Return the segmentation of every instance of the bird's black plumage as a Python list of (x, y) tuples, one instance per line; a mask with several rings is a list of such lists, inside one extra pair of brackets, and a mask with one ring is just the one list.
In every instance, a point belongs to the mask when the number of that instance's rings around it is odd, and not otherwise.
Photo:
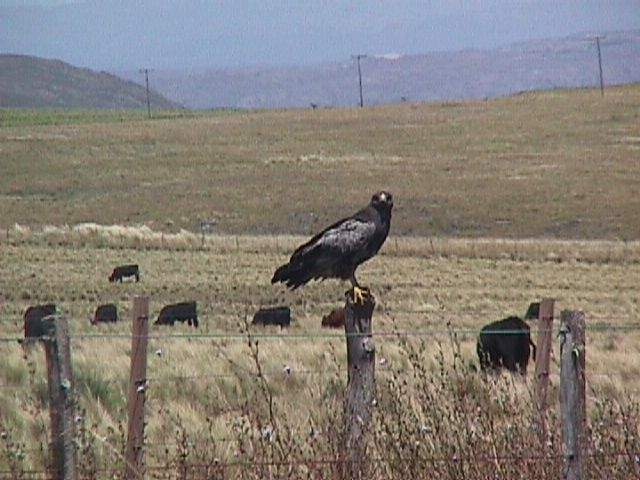
[(350, 217), (341, 220), (330, 226), (296, 249), (288, 263), (279, 267), (274, 274), (271, 283), (282, 282), (292, 289), (296, 289), (312, 280), (329, 278), (350, 279), (353, 286), (359, 286), (355, 277), (355, 271), (358, 266), (375, 255), (379, 250), (386, 239), (389, 232), (393, 199), (390, 193), (382, 191), (373, 195), (370, 204)]

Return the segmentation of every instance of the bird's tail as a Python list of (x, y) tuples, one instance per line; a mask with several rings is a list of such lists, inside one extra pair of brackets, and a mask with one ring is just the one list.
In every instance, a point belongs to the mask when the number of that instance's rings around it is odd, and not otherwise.
[(287, 273), (289, 269), (289, 264), (287, 263), (277, 268), (271, 280), (271, 283), (274, 284), (278, 282), (282, 282), (286, 281), (287, 275)]
[(275, 272), (271, 280), (272, 284), (279, 282), (285, 283), (287, 287), (293, 290), (303, 285), (311, 280), (312, 278), (309, 273), (309, 269), (305, 268), (303, 263), (297, 263), (290, 262), (279, 267)]

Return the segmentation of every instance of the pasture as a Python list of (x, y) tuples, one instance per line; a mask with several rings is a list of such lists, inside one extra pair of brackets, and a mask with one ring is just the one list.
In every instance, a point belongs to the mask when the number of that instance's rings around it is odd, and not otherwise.
[(536, 237), (631, 240), (639, 238), (640, 182), (640, 86), (610, 88), (604, 98), (592, 90), (534, 93), (488, 102), (408, 105), (361, 109), (156, 114), (156, 120), (142, 120), (140, 113), (68, 112), (56, 116), (46, 112), (0, 111), (0, 228), (19, 225), (72, 225), (89, 221), (107, 225), (144, 224), (157, 231), (196, 230), (201, 220), (216, 219), (218, 232), (236, 234), (308, 234), (365, 205), (374, 191), (388, 189), (396, 197), (392, 234), (421, 236)]
[[(96, 246), (97, 237), (88, 237), (84, 246), (78, 236), (66, 243), (60, 233), (46, 241), (47, 236), (2, 245), (3, 336), (20, 336), (23, 310), (30, 304), (55, 301), (71, 322), (74, 369), (89, 432), (86, 439), (99, 464), (120, 461), (115, 453), (122, 445), (129, 363), (131, 299), (136, 294), (150, 295), (152, 320), (164, 304), (187, 299), (198, 300), (201, 327), (196, 331), (185, 325), (152, 328), (149, 361), (147, 452), (149, 464), (170, 462), (186, 447), (193, 461), (194, 447), (209, 445), (208, 458), (235, 459), (238, 422), (246, 420), (248, 405), (260, 404), (260, 386), (251, 373), (255, 371), (243, 324), (261, 305), (290, 304), (296, 321), (289, 330), (253, 328), (253, 334), (274, 336), (259, 339), (261, 364), (282, 420), (299, 436), (312, 424), (327, 433), (335, 402), (346, 382), (344, 340), (341, 332), (320, 329), (320, 317), (343, 303), (344, 285), (332, 280), (291, 293), (268, 283), (273, 269), (301, 237), (209, 237), (203, 249), (198, 238), (167, 237), (165, 248), (145, 248), (143, 238), (135, 249), (123, 243), (121, 247)], [(565, 308), (584, 309), (588, 319), (588, 400), (591, 411), (601, 401), (622, 401), (637, 397), (640, 343), (638, 292), (640, 246), (633, 242), (617, 253), (613, 242), (550, 242), (546, 249), (566, 252), (550, 260), (540, 256), (539, 244), (515, 241), (496, 249), (504, 253), (515, 248), (513, 259), (495, 255), (495, 245), (467, 239), (464, 251), (460, 244), (419, 239), (391, 238), (382, 254), (363, 267), (360, 276), (378, 296), (378, 308), (374, 315), (375, 332), (409, 332), (409, 336), (376, 337), (380, 385), (396, 376), (403, 381), (414, 376), (410, 352), (417, 349), (427, 375), (438, 375), (440, 354), (448, 366), (454, 362), (453, 354), (459, 347), (462, 369), (478, 362), (475, 353), (476, 332), (483, 324), (510, 314), (523, 314), (529, 301), (550, 295), (557, 299), (557, 312)], [(43, 354), (38, 348), (25, 360), (17, 343), (2, 343), (4, 365), (0, 372), (0, 383), (15, 387), (1, 389), (4, 427), (11, 430), (14, 440), (28, 447), (27, 461), (36, 468), (42, 466), (42, 444), (46, 445), (48, 419)], [(111, 266), (134, 260), (141, 264), (141, 283), (110, 284), (107, 280)], [(115, 325), (90, 326), (89, 320), (97, 304), (114, 301), (125, 321)], [(504, 377), (492, 395), (519, 393), (512, 401), (525, 403), (531, 384), (532, 369), (527, 382)], [(463, 382), (478, 383), (479, 376), (467, 371)], [(557, 387), (557, 363), (553, 361), (552, 386)], [(169, 334), (185, 338), (161, 338)], [(636, 327), (617, 331), (615, 327)]]
[[(129, 314), (133, 295), (150, 295), (152, 321), (164, 304), (196, 299), (201, 326), (197, 331), (185, 325), (152, 328), (149, 349), (146, 458), (151, 478), (339, 478), (339, 465), (315, 461), (336, 456), (345, 378), (344, 335), (319, 328), (322, 316), (343, 303), (346, 284), (333, 281), (315, 283), (293, 293), (269, 284), (270, 276), (305, 236), (366, 203), (373, 189), (389, 188), (397, 200), (391, 234), (380, 255), (359, 269), (357, 277), (377, 295), (373, 332), (391, 333), (375, 337), (380, 402), (375, 415), (372, 478), (399, 478), (431, 471), (445, 478), (523, 478), (559, 476), (562, 463), (557, 416), (557, 359), (552, 362), (552, 439), (540, 446), (530, 431), (532, 370), (526, 380), (505, 374), (485, 382), (474, 370), (476, 333), (485, 323), (524, 311), (531, 300), (555, 297), (557, 318), (562, 309), (580, 309), (587, 314), (587, 401), (592, 440), (590, 466), (596, 477), (629, 478), (635, 467), (624, 454), (639, 449), (640, 259), (639, 179), (640, 87), (609, 90), (604, 100), (591, 91), (533, 94), (485, 103), (403, 106), (360, 110), (208, 113), (144, 120), (137, 115), (54, 115), (45, 121), (37, 114), (13, 111), (0, 126), (0, 336), (3, 361), (0, 370), (0, 472), (40, 471), (44, 467), (49, 423), (44, 359), (40, 346), (25, 354), (14, 339), (22, 334), (22, 314), (28, 305), (54, 301), (70, 321), (79, 411), (80, 463), (84, 478), (110, 478), (122, 466), (131, 329)], [(290, 304), (295, 321), (290, 329), (247, 327), (258, 307)], [(97, 304), (115, 302), (124, 321), (114, 325), (90, 326), (89, 321)], [(112, 284), (106, 280), (114, 265), (139, 263), (141, 283)], [(194, 231), (200, 219), (218, 219), (217, 233), (203, 239)], [(258, 348), (247, 345), (250, 333), (258, 339)]]

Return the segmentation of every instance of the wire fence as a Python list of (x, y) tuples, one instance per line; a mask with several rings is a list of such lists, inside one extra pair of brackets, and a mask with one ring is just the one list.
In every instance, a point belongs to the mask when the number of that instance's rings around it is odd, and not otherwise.
[[(145, 338), (157, 341), (178, 341), (229, 340), (246, 342), (260, 340), (277, 341), (338, 340), (342, 341), (348, 337), (363, 337), (367, 334), (324, 332), (294, 333), (281, 334), (248, 332), (242, 333), (221, 332), (219, 333), (183, 333), (154, 335), (149, 333)], [(424, 330), (380, 331), (370, 333), (374, 337), (401, 340), (409, 338), (424, 338), (457, 335), (461, 336), (478, 335), (481, 330), (476, 328), (439, 328)], [(285, 378), (318, 375), (334, 375), (340, 372), (323, 369), (300, 369), (285, 365), (281, 369), (261, 372), (266, 376), (281, 376)], [(240, 373), (213, 373), (202, 375), (170, 375), (159, 377), (150, 376), (146, 378), (148, 382), (215, 379), (232, 379), (240, 377)], [(72, 340), (85, 341), (130, 340), (137, 337), (131, 334), (73, 334), (68, 337)], [(640, 331), (640, 324), (614, 325), (599, 324), (587, 325), (586, 332), (623, 332)], [(526, 331), (519, 329), (508, 329), (504, 330), (482, 330), (483, 335), (521, 335)], [(19, 344), (25, 342), (25, 337), (0, 337), (0, 343)], [(24, 384), (0, 384), (0, 389), (18, 389), (28, 387)], [(589, 377), (610, 378), (618, 372), (610, 372), (605, 374), (590, 373)], [(120, 383), (129, 379), (124, 378), (101, 378), (102, 382)], [(560, 332), (560, 328), (554, 328), (551, 333), (557, 336)], [(543, 332), (546, 330), (533, 328), (530, 333)], [(256, 372), (245, 372), (245, 375), (256, 375)], [(158, 356), (165, 355), (161, 350), (157, 350)], [(36, 343), (34, 338), (27, 341)], [(385, 370), (380, 365), (378, 370)], [(41, 336), (39, 340), (46, 338)]]
[[(170, 382), (230, 379), (237, 379), (244, 376), (253, 377), (309, 378), (317, 376), (339, 376), (345, 373), (337, 370), (300, 368), (284, 365), (279, 369), (256, 372), (248, 370), (228, 373), (150, 375), (145, 380), (146, 384), (161, 384)], [(183, 333), (151, 335), (144, 336), (150, 340), (161, 341), (223, 340), (245, 341), (270, 340), (294, 341), (324, 339), (337, 339), (344, 341), (345, 333), (324, 332), (286, 333), (245, 332), (241, 333), (219, 332), (221, 333)], [(310, 458), (287, 461), (241, 460), (221, 460), (214, 464), (208, 463), (190, 463), (179, 466), (189, 471), (212, 469), (256, 468), (332, 465), (346, 464), (354, 461), (341, 458)], [(564, 455), (532, 455), (459, 456), (425, 457), (419, 461), (430, 463), (459, 463), (532, 462), (551, 461), (563, 459)], [(373, 332), (374, 337), (393, 340), (411, 338), (422, 338), (457, 335), (477, 335), (481, 330), (474, 328), (447, 328)], [(128, 340), (139, 338), (129, 334), (107, 333), (69, 335), (71, 340), (81, 342), (108, 340)], [(609, 325), (598, 323), (587, 327), (587, 332), (626, 332), (640, 330), (640, 324)], [(145, 442), (145, 447), (169, 449), (179, 449), (185, 446), (177, 442)], [(608, 458), (626, 457), (640, 465), (640, 452), (628, 452), (608, 453)], [(105, 467), (96, 469), (103, 474), (112, 476), (124, 474), (124, 468)], [(608, 374), (592, 373), (589, 377), (613, 381), (614, 377), (623, 376), (623, 372), (613, 372)], [(24, 478), (35, 478), (49, 475), (43, 469), (20, 472)], [(523, 329), (486, 331), (488, 335), (523, 334)], [(0, 384), (0, 389), (21, 389), (34, 388), (32, 383), (14, 385), (8, 384)], [(208, 441), (231, 444), (240, 440), (232, 437), (219, 437)], [(100, 381), (108, 383), (124, 383), (129, 380), (124, 375), (120, 378), (101, 378)], [(398, 459), (384, 458), (368, 458), (362, 462), (377, 463), (388, 463)], [(0, 337), (0, 342), (9, 343), (23, 341), (23, 337)], [(149, 471), (168, 469), (168, 465), (150, 465), (145, 468)], [(8, 478), (16, 472), (0, 470), (0, 477)], [(395, 371), (387, 366), (380, 365), (378, 371)], [(32, 452), (43, 452), (42, 448), (28, 450)], [(551, 333), (558, 334), (561, 330), (554, 328)], [(538, 331), (546, 332), (535, 328), (532, 332)], [(365, 336), (356, 333), (355, 337)]]
[[(150, 340), (162, 341), (169, 340), (223, 340), (246, 341), (250, 338), (254, 340), (292, 341), (325, 339), (330, 340), (343, 340), (347, 337), (355, 337), (364, 336), (364, 334), (352, 333), (322, 332), (290, 333), (258, 333), (253, 331), (242, 333), (227, 332), (211, 333), (151, 334), (144, 336)], [(376, 331), (365, 335), (382, 338), (394, 338), (398, 339), (416, 337), (429, 337), (455, 335), (477, 335), (481, 332), (488, 335), (520, 335), (527, 330), (520, 329), (482, 330), (478, 328), (433, 328), (435, 329), (383, 331)], [(602, 319), (595, 324), (586, 325), (586, 333), (629, 332), (640, 331), (640, 319), (637, 323), (619, 324), (614, 325), (604, 324)], [(81, 333), (68, 335), (71, 340), (131, 340), (137, 336), (125, 333)], [(24, 336), (5, 336), (0, 338), (0, 343), (20, 343), (25, 341)], [(537, 328), (530, 328), (529, 333), (547, 331)], [(560, 328), (553, 328), (552, 333), (556, 335), (560, 333)], [(39, 338), (47, 338), (43, 336)]]
[[(170, 462), (166, 464), (151, 464), (144, 467), (147, 472), (175, 470), (179, 470), (186, 474), (190, 473), (195, 474), (198, 470), (209, 471), (225, 471), (231, 469), (260, 469), (274, 467), (314, 467), (358, 464), (362, 465), (371, 464), (388, 464), (400, 462), (419, 462), (423, 464), (486, 464), (495, 465), (499, 463), (539, 463), (560, 462), (565, 460), (569, 454), (530, 454), (508, 455), (454, 455), (447, 456), (421, 456), (417, 458), (400, 458), (388, 456), (370, 457), (354, 459), (343, 458), (313, 458), (282, 460), (253, 460), (249, 461), (237, 460), (226, 461), (217, 459), (208, 463)], [(609, 459), (618, 460), (624, 457), (637, 468), (640, 464), (640, 450), (625, 450), (602, 453), (587, 452), (582, 456), (588, 459), (603, 461)], [(125, 475), (126, 471), (125, 467), (91, 467), (89, 471), (114, 478)], [(23, 477), (38, 478), (48, 478), (51, 473), (45, 470), (21, 470), (19, 474)], [(14, 478), (16, 471), (6, 470), (0, 470), (0, 478)]]
[[(284, 365), (279, 369), (257, 371), (251, 371), (247, 368), (234, 365), (237, 371), (230, 373), (184, 374), (168, 374), (160, 376), (147, 376), (145, 380), (147, 384), (156, 384), (171, 383), (182, 381), (227, 380), (235, 380), (243, 378), (257, 378), (261, 376), (285, 379), (291, 379), (315, 377), (336, 377), (343, 376), (345, 372), (335, 369), (311, 369), (292, 367), (288, 365)], [(613, 372), (606, 373), (588, 372), (588, 378), (614, 383), (618, 380), (625, 381), (629, 374), (624, 372)], [(376, 366), (376, 373), (397, 373), (397, 369), (392, 368), (387, 359), (382, 356)], [(32, 382), (10, 384), (0, 384), (0, 389), (12, 390), (26, 390), (34, 388)], [(100, 377), (100, 383), (122, 384), (130, 382), (127, 373), (120, 377)], [(630, 393), (640, 393), (640, 388), (632, 388), (625, 386), (624, 391)], [(551, 378), (559, 378), (559, 373), (551, 371), (546, 374)], [(74, 365), (74, 371), (79, 370), (79, 365)]]

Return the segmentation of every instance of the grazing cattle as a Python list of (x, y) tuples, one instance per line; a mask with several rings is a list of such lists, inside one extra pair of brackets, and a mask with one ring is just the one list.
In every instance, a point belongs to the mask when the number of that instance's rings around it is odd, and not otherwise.
[(92, 324), (105, 323), (117, 322), (118, 320), (117, 307), (113, 304), (105, 304), (97, 307), (94, 316), (93, 320), (91, 322)]
[(532, 302), (529, 306), (525, 315), (524, 320), (537, 320), (539, 317), (540, 302)]
[(24, 328), (25, 338), (38, 338), (43, 336), (47, 333), (44, 325), (42, 319), (47, 316), (56, 314), (56, 304), (45, 304), (43, 305), (32, 306), (28, 307), (24, 314)]
[(154, 325), (168, 325), (172, 326), (176, 321), (183, 322), (187, 321), (189, 326), (193, 325), (196, 329), (198, 326), (198, 321), (196, 309), (196, 302), (194, 301), (166, 305), (161, 311)]
[(477, 343), (477, 352), (481, 368), (484, 372), (488, 369), (497, 370), (503, 367), (512, 372), (518, 372), (525, 376), (531, 351), (531, 345), (534, 361), (536, 354), (536, 346), (531, 340), (529, 327), (520, 317), (512, 316), (502, 320), (491, 323), (482, 328)]
[(327, 328), (340, 328), (344, 327), (345, 323), (345, 311), (344, 307), (333, 309), (330, 314), (326, 315), (322, 318), (321, 326)]
[(286, 307), (277, 307), (263, 308), (259, 310), (254, 314), (252, 324), (255, 325), (276, 325), (282, 328), (289, 327), (291, 323), (291, 312), (289, 307), (285, 306)]
[(138, 282), (140, 278), (138, 265), (132, 265), (127, 265), (119, 266), (115, 267), (112, 273), (108, 278), (110, 282), (118, 282), (122, 283), (124, 278), (128, 278), (135, 277), (135, 281)]

